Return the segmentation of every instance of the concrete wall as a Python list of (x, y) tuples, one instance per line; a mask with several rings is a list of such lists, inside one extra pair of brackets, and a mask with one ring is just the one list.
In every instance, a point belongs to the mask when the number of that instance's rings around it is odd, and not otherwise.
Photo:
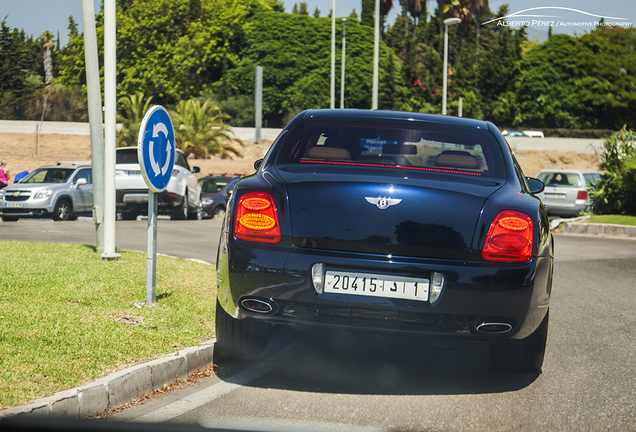
[(565, 152), (588, 153), (594, 154), (598, 150), (603, 148), (603, 139), (588, 139), (566, 138), (541, 138), (519, 137), (508, 137), (507, 140), (514, 151), (560, 151)]
[[(603, 147), (603, 139), (550, 138), (508, 137), (507, 139), (513, 150), (524, 151), (556, 151), (586, 153), (594, 153)], [(57, 122), (17, 121), (0, 120), (0, 133), (9, 133), (30, 134), (35, 133), (36, 125), (41, 124), (40, 134), (90, 135), (89, 123)], [(255, 128), (238, 127), (233, 129), (235, 137), (248, 143), (254, 142), (255, 136)], [(273, 142), (283, 129), (267, 128), (261, 128), (261, 139)]]
[[(0, 133), (31, 134), (35, 134), (36, 126), (40, 124), (39, 129), (40, 134), (82, 135), (89, 136), (90, 134), (89, 123), (69, 122), (56, 122), (20, 121), (0, 120)], [(249, 143), (255, 139), (255, 128), (233, 128), (235, 137)], [(261, 139), (271, 141), (275, 139), (283, 129), (262, 128), (261, 133)], [(118, 125), (119, 131), (122, 125)]]

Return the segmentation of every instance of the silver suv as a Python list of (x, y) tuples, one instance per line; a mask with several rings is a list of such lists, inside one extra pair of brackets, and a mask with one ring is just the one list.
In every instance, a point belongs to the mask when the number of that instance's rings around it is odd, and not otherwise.
[[(182, 151), (177, 148), (175, 161), (170, 180), (165, 190), (158, 195), (158, 214), (171, 215), (171, 219), (201, 219), (202, 213), (200, 203), (200, 187), (194, 174), (201, 171), (197, 166), (191, 169)], [(139, 215), (146, 215), (148, 210), (148, 187), (142, 176), (137, 154), (137, 147), (122, 147), (116, 149), (116, 204), (119, 217), (124, 220), (134, 220)]]
[(92, 171), (90, 166), (75, 162), (58, 162), (58, 165), (41, 167), (33, 171), (17, 183), (8, 186), (0, 191), (0, 216), (4, 222), (16, 221), (20, 218), (52, 218), (57, 221), (71, 220), (83, 215), (92, 216), (93, 196)]

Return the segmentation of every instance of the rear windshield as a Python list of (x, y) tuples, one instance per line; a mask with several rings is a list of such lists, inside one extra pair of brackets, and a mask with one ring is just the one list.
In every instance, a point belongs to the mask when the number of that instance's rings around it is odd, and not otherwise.
[(579, 188), (583, 187), (579, 174), (575, 173), (555, 172), (549, 172), (547, 173), (540, 173), (538, 177), (545, 185), (552, 187)]
[(393, 121), (385, 125), (377, 124), (372, 126), (368, 124), (317, 122), (297, 126), (286, 141), (278, 159), (278, 163), (321, 164), (360, 166), (374, 166), (388, 168), (505, 178), (503, 159), (500, 148), (494, 137), (486, 131), (457, 129), (447, 130), (432, 128), (430, 124), (414, 125), (415, 122)]
[(116, 164), (138, 164), (138, 152), (136, 148), (130, 149), (121, 149), (117, 150), (116, 155)]

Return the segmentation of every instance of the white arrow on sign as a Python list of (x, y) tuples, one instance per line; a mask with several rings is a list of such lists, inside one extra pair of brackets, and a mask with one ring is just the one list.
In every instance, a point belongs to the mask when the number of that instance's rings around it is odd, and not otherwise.
[(168, 139), (168, 129), (164, 123), (159, 122), (153, 126), (153, 132), (152, 137), (156, 139), (159, 135), (159, 132), (162, 132), (166, 138), (168, 144), (166, 148), (167, 153), (167, 157), (164, 166), (160, 168), (159, 165), (154, 158), (154, 153), (153, 149), (154, 145), (154, 141), (149, 141), (149, 154), (151, 166), (155, 175), (158, 176), (160, 172), (164, 176), (170, 164), (170, 154), (172, 149), (172, 145)]

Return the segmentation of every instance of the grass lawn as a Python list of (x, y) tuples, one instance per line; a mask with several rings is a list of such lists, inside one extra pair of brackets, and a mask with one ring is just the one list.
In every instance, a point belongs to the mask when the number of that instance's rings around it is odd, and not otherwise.
[(583, 220), (580, 222), (587, 223), (615, 224), (621, 225), (625, 225), (636, 226), (636, 216), (614, 215), (590, 215), (592, 216), (588, 219)]
[(82, 245), (0, 241), (0, 408), (7, 408), (78, 386), (134, 363), (157, 358), (186, 346), (193, 346), (214, 336), (214, 303), (216, 292), (216, 274), (213, 266), (176, 258), (157, 256), (157, 305), (146, 307), (146, 254), (119, 250), (122, 256), (119, 261), (103, 261), (92, 247)]

